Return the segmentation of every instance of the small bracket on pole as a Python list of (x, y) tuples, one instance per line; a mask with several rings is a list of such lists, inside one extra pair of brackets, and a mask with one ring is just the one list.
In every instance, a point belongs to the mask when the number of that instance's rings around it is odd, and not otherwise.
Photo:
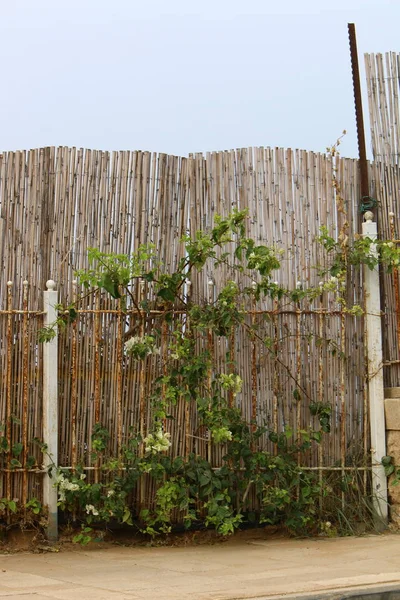
[(360, 199), (359, 210), (360, 214), (364, 214), (368, 211), (372, 211), (376, 208), (378, 204), (377, 200), (369, 196), (364, 196)]

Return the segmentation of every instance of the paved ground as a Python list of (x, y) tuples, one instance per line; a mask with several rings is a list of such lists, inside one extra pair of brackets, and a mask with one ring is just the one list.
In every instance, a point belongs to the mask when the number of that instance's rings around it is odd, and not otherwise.
[(106, 549), (67, 551), (59, 553), (0, 555), (0, 597), (15, 600), (70, 600), (135, 600), (228, 600), (249, 598), (258, 599), (315, 593), (319, 599), (329, 591), (353, 587), (360, 591), (375, 586), (383, 586), (388, 589), (400, 586), (400, 535), (389, 535), (354, 538), (299, 540), (263, 540), (257, 539), (219, 545), (181, 548), (137, 548), (114, 547)]

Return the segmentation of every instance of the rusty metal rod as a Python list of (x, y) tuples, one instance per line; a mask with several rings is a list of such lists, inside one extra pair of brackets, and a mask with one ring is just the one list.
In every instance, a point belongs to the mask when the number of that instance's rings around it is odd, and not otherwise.
[(348, 27), (353, 85), (354, 99), (356, 119), (360, 175), (360, 184), (362, 197), (369, 197), (368, 165), (366, 151), (365, 135), (363, 115), (362, 99), (360, 78), (356, 37), (355, 24), (349, 22)]
[[(342, 471), (371, 471), (373, 467), (379, 466), (381, 463), (373, 463), (369, 466), (365, 466), (359, 467), (355, 466), (345, 467), (331, 467), (327, 466), (315, 467), (309, 467), (300, 465), (300, 469), (303, 471)], [(98, 468), (95, 466), (82, 466), (82, 471), (93, 471)], [(29, 469), (28, 472), (43, 474), (47, 473), (47, 470), (33, 469)], [(0, 472), (5, 472), (9, 471), (11, 473), (24, 471), (22, 469), (0, 469)], [(136, 467), (121, 467), (120, 471), (132, 470), (136, 469)], [(72, 466), (60, 466), (59, 468), (63, 470), (73, 470)], [(246, 471), (245, 467), (234, 469), (235, 472), (240, 471)], [(223, 467), (212, 467), (212, 471), (218, 471)], [(266, 468), (260, 467), (260, 471), (266, 470)]]
[[(157, 315), (164, 315), (166, 311), (152, 311), (145, 312), (133, 310), (126, 311), (112, 310), (105, 310), (101, 309), (97, 311), (96, 309), (89, 309), (87, 310), (76, 310), (77, 314), (93, 314), (97, 313), (104, 314), (121, 314), (125, 315), (134, 314), (142, 314), (146, 316)], [(249, 310), (243, 311), (242, 315), (261, 315), (290, 314), (297, 315), (298, 310), (281, 309), (283, 310), (273, 309), (275, 310)], [(324, 309), (321, 313), (329, 315), (339, 315), (346, 311), (340, 310), (330, 310)], [(320, 314), (321, 310), (319, 309), (312, 309), (308, 310), (301, 310), (301, 314)], [(189, 312), (186, 310), (174, 310), (167, 312), (177, 315), (184, 315)], [(0, 311), (0, 313), (8, 314), (8, 311)]]

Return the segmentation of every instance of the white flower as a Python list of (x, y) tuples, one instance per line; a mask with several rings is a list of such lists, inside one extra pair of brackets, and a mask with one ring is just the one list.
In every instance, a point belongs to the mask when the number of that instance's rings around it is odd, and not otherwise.
[(211, 436), (214, 442), (217, 443), (224, 443), (232, 440), (232, 433), (227, 427), (223, 426), (221, 427), (216, 427), (211, 430)]
[(137, 336), (132, 337), (124, 343), (125, 352), (133, 356), (137, 359), (142, 359), (146, 356), (153, 354), (160, 354), (160, 349), (155, 346), (155, 341), (154, 337), (150, 336), (145, 336), (141, 337)]
[(77, 491), (79, 490), (79, 486), (77, 483), (73, 483), (67, 480), (65, 480), (63, 487), (65, 489), (69, 491)]
[(241, 392), (243, 382), (240, 376), (232, 373), (230, 374), (220, 374), (219, 381), (224, 389), (232, 391), (234, 395), (235, 395)]
[(86, 478), (86, 474), (81, 474), (80, 479), (83, 480)]
[(137, 336), (134, 336), (126, 341), (124, 345), (125, 349), (127, 353), (130, 353), (134, 347), (140, 340), (141, 339)]
[[(74, 483), (67, 479), (63, 473), (58, 470), (55, 476), (54, 487), (58, 488), (58, 501), (63, 503), (66, 499), (66, 491), (74, 492), (79, 491), (80, 487), (78, 483)], [(84, 475), (83, 478), (87, 476)], [(82, 480), (82, 475), (81, 478)]]
[(95, 516), (97, 516), (99, 513), (96, 508), (95, 509), (94, 505), (89, 504), (91, 505), (86, 505), (85, 509), (88, 515), (89, 514), (91, 513)]
[(145, 452), (148, 453), (155, 454), (161, 452), (167, 451), (171, 445), (169, 433), (164, 433), (160, 427), (154, 434), (150, 434), (143, 440), (145, 444)]
[(55, 476), (54, 485), (57, 486), (61, 485), (65, 478), (64, 477), (63, 473), (59, 472), (57, 472)]
[(112, 497), (115, 493), (115, 491), (113, 490), (108, 490), (107, 495), (108, 498)]

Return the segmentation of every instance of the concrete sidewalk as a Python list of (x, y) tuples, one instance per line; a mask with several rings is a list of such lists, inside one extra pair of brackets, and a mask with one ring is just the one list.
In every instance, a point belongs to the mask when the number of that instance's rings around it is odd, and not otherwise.
[(400, 587), (400, 535), (387, 535), (356, 538), (298, 540), (278, 539), (253, 539), (217, 545), (180, 548), (113, 547), (105, 549), (66, 551), (58, 553), (0, 555), (0, 597), (15, 600), (70, 600), (114, 600), (207, 600), (260, 599), (290, 595), (314, 594), (320, 599), (326, 592), (354, 588), (359, 592), (375, 586), (383, 586), (388, 589)]

